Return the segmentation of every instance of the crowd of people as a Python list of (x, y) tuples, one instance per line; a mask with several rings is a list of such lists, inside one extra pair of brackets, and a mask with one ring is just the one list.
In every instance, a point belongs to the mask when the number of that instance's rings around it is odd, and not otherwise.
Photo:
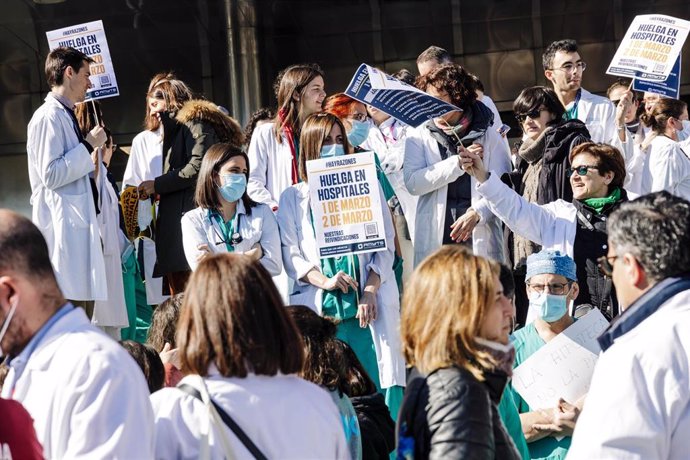
[[(523, 135), (511, 148), (500, 115), (480, 79), (436, 45), (424, 50), (417, 60), (419, 77), (404, 68), (392, 76), (458, 108), (414, 127), (341, 92), (326, 96), (326, 75), (317, 64), (293, 65), (280, 72), (274, 85), (277, 107), (257, 110), (244, 130), (226, 109), (200, 97), (172, 73), (159, 73), (150, 80), (145, 99), (144, 130), (133, 139), (127, 167), (120, 185), (107, 170), (115, 145), (98, 102), (85, 102), (92, 60), (75, 48), (55, 48), (47, 57), (45, 71), (51, 91), (28, 125), (27, 150), (33, 219), (0, 209), (0, 414), (0, 458), (341, 458), (345, 459), (476, 458), (518, 459), (681, 458), (690, 450), (690, 123), (684, 101), (634, 92), (630, 81), (617, 80), (602, 98), (581, 87), (587, 66), (574, 39), (551, 42), (543, 54), (544, 76), (553, 85), (523, 88), (512, 106)], [(310, 198), (307, 161), (374, 151), (386, 250), (320, 258)], [(601, 350), (588, 393), (574, 401), (559, 395), (552, 407), (532, 407), (511, 380), (512, 372), (589, 312), (598, 312), (611, 324), (597, 340)]]

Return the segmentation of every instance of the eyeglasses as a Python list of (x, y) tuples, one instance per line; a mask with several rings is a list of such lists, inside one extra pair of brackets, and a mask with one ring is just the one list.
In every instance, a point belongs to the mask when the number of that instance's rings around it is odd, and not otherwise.
[(556, 295), (563, 295), (567, 293), (570, 289), (571, 283), (560, 283), (538, 284), (526, 283), (527, 286), (534, 291), (540, 294), (542, 294), (547, 287), (549, 292), (550, 293)]
[(604, 275), (608, 277), (612, 277), (614, 267), (613, 265), (618, 257), (617, 255), (609, 256), (605, 255), (597, 259), (598, 265), (599, 268)]
[(521, 124), (525, 122), (527, 117), (528, 117), (533, 120), (539, 118), (542, 111), (548, 110), (544, 108), (537, 108), (529, 112), (522, 114), (517, 114), (516, 117), (517, 121)]
[(596, 170), (600, 169), (596, 166), (590, 165), (583, 165), (573, 168), (569, 168), (566, 170), (566, 174), (569, 179), (575, 172), (576, 174), (580, 176), (586, 176), (588, 172), (591, 169)]
[(587, 66), (588, 65), (584, 62), (577, 62), (576, 64), (570, 63), (566, 63), (561, 66), (562, 67), (549, 69), (553, 71), (557, 70), (561, 70), (567, 73), (571, 73), (576, 69), (581, 72), (584, 72)]

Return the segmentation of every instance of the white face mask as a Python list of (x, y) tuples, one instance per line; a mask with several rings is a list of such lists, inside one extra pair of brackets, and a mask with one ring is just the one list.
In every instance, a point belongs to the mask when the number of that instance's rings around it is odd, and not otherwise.
[(690, 121), (688, 120), (683, 120), (681, 121), (682, 125), (682, 130), (678, 131), (678, 138), (679, 142), (688, 139), (690, 136)]
[(18, 299), (10, 308), (10, 310), (0, 330), (0, 358), (4, 358), (5, 354), (4, 350), (2, 348), (2, 341), (6, 333), (16, 310), (18, 303)]
[(152, 203), (148, 200), (139, 201), (137, 217), (137, 223), (139, 227), (140, 231), (145, 230), (150, 224), (153, 220)]

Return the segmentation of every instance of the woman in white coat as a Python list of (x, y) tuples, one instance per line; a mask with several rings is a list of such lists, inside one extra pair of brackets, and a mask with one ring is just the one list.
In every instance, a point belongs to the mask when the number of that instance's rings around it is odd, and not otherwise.
[(650, 135), (652, 139), (645, 151), (645, 159), (642, 174), (642, 194), (665, 190), (684, 199), (690, 199), (690, 151), (684, 151), (678, 143), (679, 138), (678, 134), (683, 130), (683, 121), (688, 119), (688, 112), (686, 103), (676, 99), (662, 98), (656, 103), (651, 111), (641, 116), (641, 121), (653, 131)]
[(470, 244), (475, 254), (504, 262), (503, 234), (501, 222), (492, 215), (485, 203), (474, 189), (475, 181), (462, 170), (458, 153), (465, 149), (482, 154), (486, 166), (499, 175), (511, 170), (510, 152), (500, 135), (491, 127), (493, 115), (490, 109), (476, 100), (476, 82), (460, 65), (445, 64), (436, 68), (420, 79), (417, 86), (429, 94), (459, 107), (463, 111), (454, 111), (428, 122), (409, 132), (406, 139), (403, 169), (405, 184), (410, 193), (419, 197), (416, 211), (414, 249), (416, 266), (428, 255), (444, 244), (461, 243)]
[(156, 459), (252, 458), (247, 443), (240, 440), (219, 416), (222, 411), (230, 416), (265, 458), (298, 459), (312, 458), (347, 459), (349, 454), (337, 408), (326, 391), (294, 375), (303, 369), (304, 357), (300, 335), (287, 313), (267, 271), (249, 258), (227, 253), (207, 257), (192, 274), (185, 292), (185, 304), (178, 323), (176, 336), (182, 370), (187, 374), (175, 388), (165, 388), (151, 395), (156, 427)]
[(247, 179), (249, 175), (248, 159), (245, 153), (238, 147), (228, 143), (218, 143), (209, 148), (201, 164), (195, 196), (195, 201), (198, 207), (186, 213), (181, 220), (185, 256), (192, 270), (196, 269), (200, 261), (210, 254), (226, 252), (240, 253), (260, 262), (273, 277), (281, 272), (282, 267), (279, 230), (274, 214), (267, 205), (256, 203), (249, 198), (246, 192)]
[(405, 384), (405, 366), (401, 351), (398, 331), (400, 318), (399, 295), (393, 270), (394, 248), (394, 231), (391, 215), (387, 208), (383, 192), (379, 189), (387, 246), (385, 251), (348, 256), (319, 259), (310, 205), (306, 162), (323, 157), (342, 155), (350, 149), (342, 122), (333, 114), (321, 113), (310, 116), (303, 126), (301, 138), (300, 178), (304, 181), (287, 189), (281, 196), (278, 217), (285, 270), (294, 283), (289, 303), (306, 305), (321, 314), (339, 319), (338, 337), (350, 345), (379, 389), (385, 390), (388, 407), (396, 415), (402, 396), (402, 388)]
[(598, 260), (607, 254), (607, 232), (606, 225), (608, 218), (627, 198), (626, 192), (622, 189), (626, 175), (624, 159), (620, 151), (610, 145), (588, 142), (575, 147), (570, 154), (570, 182), (573, 192), (573, 199), (571, 203), (560, 199), (543, 205), (529, 202), (502, 182), (497, 174), (487, 169), (479, 155), (470, 151), (462, 152), (461, 159), (464, 169), (477, 180), (476, 191), (485, 198), (493, 213), (499, 218), (515, 233), (545, 249), (558, 250), (574, 259), (577, 267), (577, 280), (580, 290), (574, 305), (590, 305), (598, 308), (611, 319), (618, 314), (618, 307), (610, 278), (598, 267)]
[(324, 88), (324, 74), (317, 65), (293, 65), (281, 72), (277, 89), (278, 113), (274, 121), (257, 127), (253, 133), (248, 150), (251, 171), (248, 184), (248, 194), (254, 201), (266, 204), (275, 211), (278, 207), (278, 203), (281, 193), (290, 186), (299, 182), (298, 161), (300, 154), (299, 141), (301, 126), (309, 115), (321, 111), (323, 101), (326, 95)]

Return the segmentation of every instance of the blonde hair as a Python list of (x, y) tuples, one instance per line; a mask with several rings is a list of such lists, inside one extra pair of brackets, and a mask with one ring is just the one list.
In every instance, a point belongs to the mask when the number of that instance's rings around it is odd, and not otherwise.
[(478, 350), (475, 338), (479, 336), (481, 327), (487, 311), (495, 303), (496, 281), (501, 269), (497, 263), (474, 255), (466, 248), (458, 245), (448, 245), (441, 248), (426, 258), (415, 270), (404, 292), (401, 325), (403, 351), (408, 364), (415, 366), (424, 374), (455, 365), (469, 371), (480, 381), (484, 380), (483, 371), (494, 367), (494, 363), (489, 354)]

